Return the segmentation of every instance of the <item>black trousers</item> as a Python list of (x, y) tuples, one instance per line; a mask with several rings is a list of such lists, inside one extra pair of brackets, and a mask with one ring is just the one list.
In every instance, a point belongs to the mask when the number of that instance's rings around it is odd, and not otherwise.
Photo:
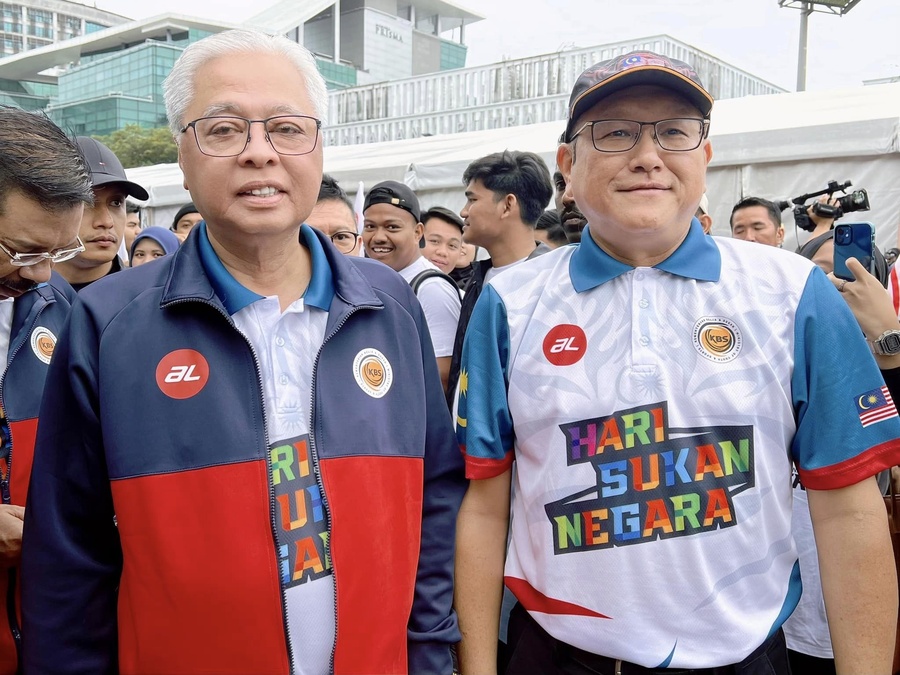
[(654, 669), (588, 653), (556, 640), (540, 627), (521, 605), (517, 604), (512, 611), (509, 624), (508, 643), (510, 658), (505, 675), (632, 675), (791, 675), (783, 632), (779, 631), (740, 663), (721, 667), (701, 669)]

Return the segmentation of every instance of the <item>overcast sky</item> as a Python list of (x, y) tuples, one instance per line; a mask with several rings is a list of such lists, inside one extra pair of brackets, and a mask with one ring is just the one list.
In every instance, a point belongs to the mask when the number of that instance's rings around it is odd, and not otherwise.
[[(800, 11), (781, 7), (776, 0), (460, 0), (457, 4), (476, 8), (486, 19), (467, 28), (468, 66), (482, 65), (507, 58), (518, 58), (576, 47), (585, 47), (665, 33), (790, 91), (796, 87)], [(809, 21), (808, 90), (856, 86), (869, 79), (900, 75), (900, 0), (862, 0), (844, 17), (814, 12)], [(85, 3), (135, 19), (173, 12), (240, 23), (273, 2), (238, 0), (152, 0), (146, 3), (133, 0), (98, 0)]]

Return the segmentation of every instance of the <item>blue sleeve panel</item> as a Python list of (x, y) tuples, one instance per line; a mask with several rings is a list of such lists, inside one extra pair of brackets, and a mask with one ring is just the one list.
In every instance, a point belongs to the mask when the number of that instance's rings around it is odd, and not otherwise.
[(810, 274), (796, 311), (794, 369), (791, 385), (797, 428), (791, 449), (801, 480), (806, 487), (814, 489), (834, 489), (854, 484), (900, 462), (900, 420), (875, 361), (853, 314), (827, 277), (817, 267)]
[(506, 307), (494, 288), (488, 285), (483, 290), (475, 306), (466, 333), (462, 355), (458, 406), (457, 437), (466, 460), (466, 476), (471, 479), (490, 478), (501, 474), (510, 468), (513, 460), (514, 431), (507, 396), (510, 341)]

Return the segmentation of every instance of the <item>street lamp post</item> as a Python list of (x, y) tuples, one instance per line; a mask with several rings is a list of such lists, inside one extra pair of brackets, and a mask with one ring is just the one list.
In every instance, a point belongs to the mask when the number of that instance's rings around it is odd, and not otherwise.
[(819, 12), (834, 14), (841, 16), (846, 14), (862, 0), (779, 0), (779, 6), (797, 9), (801, 11), (797, 75), (797, 91), (805, 91), (806, 87), (808, 48), (808, 24), (810, 13)]

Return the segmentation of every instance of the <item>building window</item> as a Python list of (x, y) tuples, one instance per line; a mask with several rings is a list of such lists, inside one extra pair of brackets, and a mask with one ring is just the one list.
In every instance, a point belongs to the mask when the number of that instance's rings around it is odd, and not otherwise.
[(53, 43), (48, 40), (41, 40), (30, 38), (27, 41), (27, 49), (34, 49), (42, 47), (48, 45)]
[(23, 29), (21, 19), (21, 6), (7, 3), (0, 3), (0, 30), (7, 32), (22, 33)]
[(61, 14), (57, 14), (57, 29), (58, 33), (57, 38), (59, 40), (67, 39), (81, 35), (81, 19), (77, 17)]
[(94, 23), (86, 20), (85, 25), (85, 31), (87, 34), (103, 30), (108, 27), (100, 24)]
[(53, 38), (53, 12), (30, 9), (27, 13), (28, 23), (28, 34), (37, 37), (51, 39)]
[(5, 55), (15, 54), (23, 51), (22, 37), (14, 35), (12, 36), (6, 36), (0, 37), (0, 50)]
[(17, 22), (21, 20), (21, 6), (7, 3), (0, 3), (0, 16), (4, 20), (11, 20)]

